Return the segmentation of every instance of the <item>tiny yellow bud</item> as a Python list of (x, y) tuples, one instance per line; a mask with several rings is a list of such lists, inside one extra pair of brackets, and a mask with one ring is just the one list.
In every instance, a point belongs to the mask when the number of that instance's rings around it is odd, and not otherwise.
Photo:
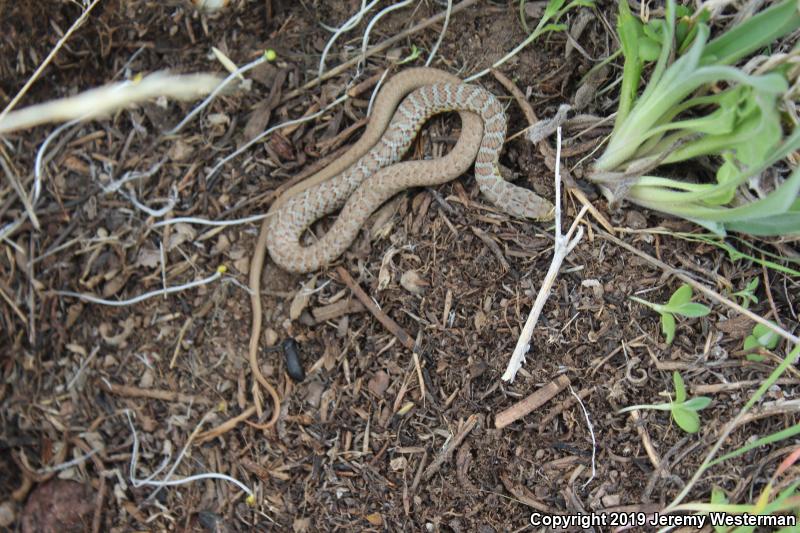
[(255, 507), (256, 501), (255, 495), (254, 494), (250, 494), (246, 499), (246, 501), (247, 505), (251, 507)]
[(264, 53), (264, 56), (266, 60), (271, 62), (276, 60), (277, 58), (277, 54), (275, 50), (270, 48), (271, 49), (267, 49)]
[(398, 415), (402, 416), (408, 413), (415, 405), (413, 402), (407, 401), (397, 412)]
[(131, 81), (134, 83), (139, 83), (143, 78), (144, 77), (142, 73), (136, 73), (133, 77)]
[(224, 265), (219, 265), (217, 269), (217, 273), (222, 274), (226, 273), (227, 271), (227, 267)]

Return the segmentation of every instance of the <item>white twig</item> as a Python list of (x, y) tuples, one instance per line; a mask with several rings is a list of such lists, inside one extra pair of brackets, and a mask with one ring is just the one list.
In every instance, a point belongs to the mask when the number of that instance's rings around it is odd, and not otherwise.
[(229, 74), (214, 90), (177, 125), (166, 133), (166, 135), (173, 135), (177, 133), (190, 121), (214, 100), (219, 93), (226, 88), (229, 83), (235, 79), (241, 78), (242, 74), (254, 68), (267, 60), (263, 53), (259, 58), (237, 69)]
[(32, 203), (34, 206), (37, 204), (41, 191), (43, 161), (49, 144), (64, 130), (78, 123), (82, 119), (74, 119), (63, 124), (54, 129), (48, 136), (42, 144), (37, 152), (34, 169), (34, 185), (31, 193)]
[(85, 119), (102, 115), (131, 104), (162, 96), (166, 96), (178, 99), (193, 99), (211, 91), (219, 85), (220, 79), (214, 75), (202, 74), (171, 75), (164, 72), (155, 72), (138, 81), (128, 81), (110, 84), (83, 92), (77, 95), (30, 106), (10, 113), (0, 121), (0, 133), (32, 127), (43, 123), (69, 120), (78, 118)]
[(442, 29), (440, 33), (437, 41), (431, 50), (428, 58), (424, 66), (430, 66), (431, 63), (440, 45), (447, 30), (452, 9), (452, 0), (447, 0), (447, 8), (443, 25)]
[(595, 433), (586, 408), (579, 395), (574, 390), (570, 384), (569, 388), (570, 392), (574, 397), (582, 409), (592, 441), (592, 476), (580, 487), (583, 489), (596, 477), (596, 455), (597, 445)]
[(180, 485), (203, 479), (219, 479), (233, 483), (248, 495), (248, 504), (255, 504), (255, 495), (252, 490), (239, 480), (227, 475), (216, 473), (205, 473), (174, 480), (168, 480), (181, 462), (198, 430), (205, 420), (205, 416), (200, 422), (181, 451), (174, 464), (163, 480), (159, 481), (152, 479), (164, 469), (170, 458), (169, 455), (153, 474), (143, 479), (136, 478), (139, 446), (139, 439), (129, 410), (125, 411), (132, 433), (133, 441), (129, 477), (131, 484), (137, 488), (145, 485), (159, 487), (150, 495), (151, 499), (162, 487)]
[(166, 201), (165, 206), (157, 210), (153, 209), (139, 201), (133, 189), (127, 192), (122, 190), (122, 186), (126, 183), (134, 180), (148, 178), (154, 175), (159, 171), (165, 160), (161, 160), (155, 164), (147, 171), (131, 171), (127, 172), (119, 179), (106, 184), (99, 184), (105, 193), (111, 193), (116, 192), (132, 203), (134, 207), (152, 217), (159, 218), (170, 212), (178, 202), (178, 192), (177, 187), (173, 184), (170, 190), (169, 198), (160, 201)]
[(155, 228), (180, 223), (196, 224), (200, 225), (217, 226), (230, 226), (242, 224), (259, 221), (272, 215), (266, 214), (262, 214), (238, 219), (217, 221), (194, 217), (180, 217), (172, 218), (153, 223), (152, 228)]
[(167, 290), (166, 267), (166, 259), (165, 248), (163, 242), (163, 240), (159, 240), (159, 250), (161, 271), (162, 287), (163, 299), (166, 300), (167, 296), (163, 291)]
[(561, 226), (561, 191), (560, 162), (561, 140), (561, 127), (557, 131), (557, 141), (555, 167), (555, 232), (554, 255), (550, 266), (519, 338), (506, 370), (501, 379), (505, 381), (513, 382), (517, 372), (525, 361), (525, 355), (530, 347), (530, 340), (539, 317), (564, 259), (574, 248), (582, 238), (583, 230), (578, 224), (589, 207), (584, 205), (572, 224), (566, 235), (562, 235)]
[(95, 0), (88, 5), (80, 16), (75, 21), (68, 30), (59, 40), (47, 56), (12, 100), (0, 114), (0, 124), (6, 116), (17, 104), (53, 59), (57, 53), (71, 36), (83, 23), (87, 18), (99, 0)]
[(95, 448), (83, 455), (66, 462), (56, 465), (42, 468), (36, 471), (37, 475), (43, 476), (55, 472), (60, 472), (79, 464), (83, 463), (97, 453), (101, 451), (99, 448)]
[(388, 6), (375, 15), (368, 24), (365, 30), (362, 41), (361, 58), (357, 64), (356, 73), (357, 71), (356, 78), (360, 73), (364, 65), (369, 41), (369, 35), (374, 25), (385, 15), (395, 10), (403, 8), (413, 2), (413, 0), (404, 0), (398, 3)]
[(361, 9), (336, 30), (327, 43), (324, 49), (320, 60), (318, 72), (318, 77), (321, 78), (325, 68), (325, 61), (330, 49), (338, 38), (344, 33), (359, 24), (364, 15), (376, 5), (379, 0), (374, 0), (367, 5), (366, 5), (366, 0), (362, 0)]
[(146, 293), (127, 300), (109, 300), (97, 297), (91, 294), (79, 293), (71, 291), (54, 291), (53, 293), (60, 296), (74, 297), (89, 302), (103, 305), (121, 307), (135, 304), (160, 295), (170, 294), (186, 290), (213, 282), (221, 278), (225, 271), (225, 267), (220, 267), (214, 274), (208, 277), (178, 286), (168, 287)]

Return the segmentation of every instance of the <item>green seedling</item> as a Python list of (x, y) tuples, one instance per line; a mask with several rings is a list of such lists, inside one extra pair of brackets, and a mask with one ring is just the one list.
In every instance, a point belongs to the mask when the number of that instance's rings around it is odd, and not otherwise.
[(702, 304), (691, 301), (693, 293), (692, 289), (689, 285), (683, 284), (672, 295), (666, 304), (657, 304), (632, 296), (629, 298), (654, 310), (660, 314), (662, 331), (665, 335), (667, 344), (671, 344), (674, 340), (676, 325), (674, 314), (692, 318), (707, 316), (710, 312), (710, 308)]
[(412, 48), (410, 54), (396, 64), (401, 65), (411, 62), (415, 60), (421, 56), (421, 50), (414, 44), (411, 45)]
[(742, 306), (747, 309), (751, 303), (757, 304), (760, 300), (755, 296), (755, 292), (759, 284), (759, 278), (756, 277), (751, 280), (744, 289), (733, 293), (732, 296), (739, 298)]
[(708, 397), (703, 396), (687, 399), (687, 394), (685, 385), (683, 379), (676, 370), (673, 374), (673, 380), (675, 391), (675, 400), (668, 403), (638, 405), (625, 408), (618, 412), (622, 413), (637, 409), (649, 409), (666, 411), (670, 411), (673, 419), (679, 427), (688, 433), (695, 433), (699, 430), (700, 422), (698, 411), (708, 407), (712, 400)]
[[(757, 246), (750, 242), (734, 236), (730, 236), (726, 239), (714, 234), (706, 234), (674, 232), (670, 234), (691, 242), (701, 242), (718, 248), (726, 252), (732, 262), (741, 261), (750, 261), (761, 266), (795, 277), (800, 277), (800, 270), (791, 269), (787, 264), (800, 264), (800, 259), (776, 254)], [(726, 240), (734, 241), (753, 251), (749, 254), (742, 252)], [(774, 259), (774, 261), (767, 259), (768, 257)]]
[[(785, 457), (761, 491), (754, 503), (744, 504), (735, 504), (729, 503), (727, 496), (719, 487), (713, 487), (709, 503), (690, 503), (677, 506), (670, 510), (675, 511), (692, 512), (709, 515), (715, 514), (714, 521), (719, 522), (725, 515), (736, 514), (742, 514), (766, 516), (774, 515), (775, 524), (771, 531), (778, 533), (797, 533), (797, 525), (789, 525), (797, 522), (798, 506), (800, 499), (800, 480), (791, 477), (794, 473), (793, 467), (800, 459), (800, 448), (796, 448)], [(721, 525), (714, 525), (715, 533), (750, 533), (756, 530), (756, 526), (740, 526), (736, 527)], [(776, 490), (779, 486), (783, 486), (781, 490)]]
[[(751, 335), (745, 338), (743, 349), (746, 351), (751, 351), (760, 348), (765, 348), (769, 350), (773, 350), (778, 345), (779, 337), (777, 333), (763, 324), (756, 324), (753, 329)], [(759, 354), (755, 353), (746, 356), (749, 361), (762, 362), (765, 358)]]
[[(723, 236), (727, 230), (760, 235), (800, 234), (800, 167), (791, 172), (779, 186), (762, 198), (746, 202), (736, 198), (736, 191), (769, 167), (775, 165), (800, 148), (800, 127), (785, 127), (782, 121), (784, 103), (797, 76), (787, 59), (797, 54), (799, 47), (764, 72), (750, 73), (732, 65), (800, 28), (800, 15), (797, 0), (782, 0), (711, 40), (707, 11), (692, 14), (671, 0), (667, 1), (664, 19), (653, 19), (645, 24), (632, 14), (626, 2), (619, 2), (618, 33), (624, 60), (620, 99), (614, 130), (590, 177), (611, 202), (626, 199), (642, 206), (691, 220)], [(694, 177), (650, 175), (659, 165), (684, 162), (701, 156), (717, 164), (713, 182), (703, 182)], [(649, 81), (640, 95), (646, 65), (653, 64)]]

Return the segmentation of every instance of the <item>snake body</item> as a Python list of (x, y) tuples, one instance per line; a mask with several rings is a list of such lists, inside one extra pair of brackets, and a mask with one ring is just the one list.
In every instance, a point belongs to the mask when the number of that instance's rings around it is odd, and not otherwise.
[[(506, 132), (506, 122), (502, 106), (492, 94), (479, 87), (463, 83), (455, 77), (437, 69), (420, 68), (407, 70), (393, 77), (381, 91), (375, 103), (376, 114), (372, 118), (363, 137), (334, 164), (284, 194), (283, 201), (273, 204), (265, 243), (273, 260), (288, 272), (309, 272), (321, 269), (342, 254), (356, 237), (359, 229), (372, 212), (396, 193), (407, 188), (440, 184), (459, 176), (475, 161), (475, 177), (483, 195), (491, 202), (510, 215), (521, 218), (544, 219), (552, 216), (552, 204), (528, 190), (504, 181), (498, 171), (498, 160)], [(456, 145), (446, 156), (435, 160), (398, 162), (408, 149), (422, 125), (432, 116), (447, 111), (459, 111), (462, 119), (462, 132)], [(302, 246), (301, 239), (303, 232), (318, 219), (343, 206), (341, 214), (323, 237), (309, 246)]]
[[(553, 218), (553, 205), (530, 191), (504, 182), (497, 172), (497, 159), (504, 140), (506, 125), (503, 110), (494, 96), (479, 88), (463, 84), (458, 78), (443, 71), (427, 68), (416, 68), (403, 71), (387, 82), (375, 100), (373, 115), (362, 137), (344, 154), (321, 171), (287, 190), (273, 202), (268, 216), (263, 220), (250, 266), (249, 287), (251, 292), (252, 326), (249, 347), (249, 363), (255, 378), (271, 396), (273, 403), (272, 417), (262, 430), (276, 424), (280, 411), (280, 399), (276, 390), (260, 372), (257, 356), (262, 319), (260, 279), (267, 248), (278, 265), (292, 272), (306, 272), (319, 269), (337, 257), (349, 246), (361, 225), (373, 210), (398, 191), (409, 187), (443, 183), (465, 172), (474, 160), (476, 178), (484, 196), (511, 215), (543, 220)], [(395, 163), (409, 146), (421, 125), (434, 113), (458, 110), (463, 124), (461, 134), (454, 148), (445, 156), (436, 160)], [(306, 248), (300, 244), (302, 233), (313, 221), (335, 210), (346, 201), (344, 209), (332, 228), (321, 240)]]

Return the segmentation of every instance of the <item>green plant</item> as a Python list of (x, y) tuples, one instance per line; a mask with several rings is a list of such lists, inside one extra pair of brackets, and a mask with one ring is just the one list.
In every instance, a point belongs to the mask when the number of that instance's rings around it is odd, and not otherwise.
[(750, 280), (745, 288), (732, 294), (732, 296), (740, 298), (742, 307), (746, 309), (749, 307), (750, 303), (759, 303), (759, 298), (755, 296), (755, 292), (759, 284), (759, 278), (755, 277)]
[[(537, 25), (530, 33), (527, 38), (511, 51), (493, 64), (491, 68), (497, 68), (513, 57), (539, 37), (547, 33), (565, 31), (567, 28), (566, 24), (557, 22), (568, 12), (579, 7), (594, 7), (594, 0), (571, 0), (568, 4), (566, 0), (549, 0)], [(486, 68), (464, 80), (470, 82), (488, 73), (491, 69)], [(520, 11), (522, 19), (522, 23), (526, 28), (527, 24), (524, 19), (524, 0), (521, 0), (520, 7)]]
[[(690, 17), (686, 9), (669, 0), (666, 5), (665, 17), (644, 24), (632, 15), (626, 1), (619, 2), (618, 32), (625, 61), (615, 126), (604, 153), (598, 160), (590, 178), (600, 185), (609, 200), (627, 199), (640, 205), (694, 221), (721, 235), (730, 230), (765, 235), (800, 232), (800, 169), (796, 169), (773, 191), (760, 199), (745, 201), (735, 194), (740, 186), (800, 148), (800, 129), (790, 125), (789, 132), (784, 134), (781, 105), (795, 74), (786, 61), (776, 61), (766, 72), (753, 74), (731, 65), (800, 27), (800, 16), (796, 0), (783, 0), (709, 41), (708, 13), (703, 11)], [(686, 161), (699, 156), (712, 156), (717, 163), (714, 184), (647, 174), (660, 165)], [(641, 95), (637, 96), (645, 65), (655, 62), (649, 81)]]
[(660, 314), (662, 331), (665, 335), (667, 344), (671, 344), (674, 339), (676, 324), (674, 315), (680, 315), (692, 318), (706, 316), (711, 312), (709, 307), (699, 303), (691, 302), (693, 294), (692, 288), (689, 285), (683, 284), (672, 295), (666, 304), (657, 304), (632, 296), (629, 298), (654, 310)]
[[(679, 232), (668, 232), (670, 234), (691, 242), (700, 242), (714, 246), (719, 248), (726, 252), (732, 262), (743, 260), (750, 261), (775, 271), (787, 274), (790, 276), (800, 277), (800, 271), (791, 268), (785, 265), (791, 263), (796, 264), (800, 263), (800, 259), (785, 256), (781, 256), (759, 247), (750, 242), (734, 236), (723, 238), (717, 235)], [(734, 240), (738, 243), (751, 250), (758, 252), (758, 256), (745, 253), (739, 250), (727, 241)], [(775, 261), (767, 260), (766, 256), (776, 260)]]
[(413, 61), (420, 57), (421, 51), (415, 44), (411, 44), (411, 51), (408, 56), (399, 61), (397, 64), (399, 66)]
[(700, 422), (698, 411), (707, 407), (711, 402), (711, 398), (703, 396), (687, 399), (686, 387), (682, 377), (676, 370), (673, 374), (673, 382), (675, 390), (675, 400), (668, 403), (636, 405), (622, 409), (619, 413), (627, 412), (636, 409), (648, 409), (670, 411), (672, 417), (678, 426), (688, 433), (695, 433), (699, 430)]
[[(756, 530), (756, 526), (744, 525), (736, 527), (728, 526), (719, 523), (726, 515), (737, 514), (743, 514), (764, 516), (776, 514), (785, 515), (774, 518), (778, 524), (773, 530), (777, 533), (796, 533), (798, 528), (794, 525), (779, 525), (797, 522), (800, 506), (800, 479), (790, 479), (785, 488), (776, 493), (776, 487), (791, 468), (800, 458), (800, 448), (796, 448), (786, 456), (782, 462), (776, 467), (775, 471), (761, 491), (755, 502), (750, 504), (729, 504), (726, 494), (718, 486), (712, 489), (710, 503), (690, 503), (677, 506), (672, 510), (679, 511), (692, 511), (708, 515), (716, 533), (750, 533)], [(794, 519), (786, 514), (787, 512), (795, 515)]]
[(743, 349), (746, 351), (750, 351), (760, 347), (763, 347), (772, 350), (777, 346), (779, 339), (779, 335), (769, 328), (762, 324), (756, 324), (753, 329), (751, 334), (745, 339)]
[[(692, 511), (700, 513), (728, 511), (733, 509), (720, 509), (717, 503), (697, 503), (681, 504), (705, 473), (714, 466), (739, 456), (751, 450), (800, 435), (800, 423), (748, 443), (720, 457), (714, 458), (732, 433), (741, 424), (747, 424), (745, 416), (764, 396), (769, 389), (800, 359), (800, 343), (795, 345), (780, 363), (761, 384), (758, 389), (747, 401), (736, 416), (724, 426), (717, 440), (706, 455), (702, 463), (681, 490), (679, 494), (661, 511), (666, 514), (681, 511)], [(770, 512), (792, 509), (796, 512), (800, 502), (797, 495), (797, 484), (786, 489), (791, 497), (788, 501), (784, 498), (776, 505), (770, 507)], [(751, 512), (753, 506), (739, 506), (738, 512)], [(671, 528), (661, 528), (658, 533), (666, 532)], [(796, 462), (797, 457), (791, 455)], [(792, 531), (780, 530), (784, 533)]]

